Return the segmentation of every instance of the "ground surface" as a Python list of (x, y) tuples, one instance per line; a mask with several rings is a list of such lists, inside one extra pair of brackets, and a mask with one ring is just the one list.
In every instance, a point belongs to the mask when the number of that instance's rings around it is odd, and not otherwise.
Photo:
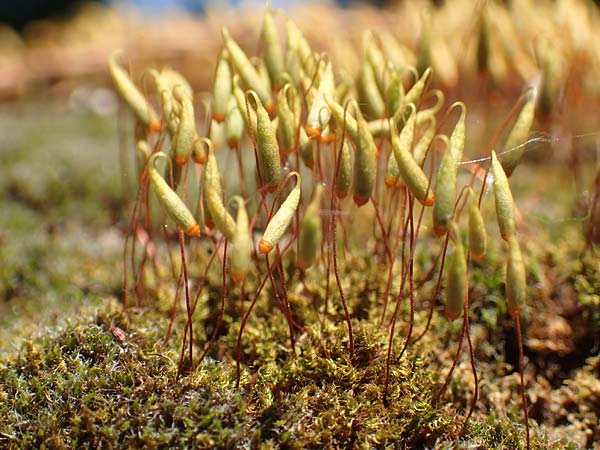
[[(296, 274), (289, 288), (292, 311), (307, 331), (297, 334), (296, 355), (292, 355), (285, 318), (266, 291), (260, 299), (243, 338), (244, 360), (240, 388), (236, 389), (235, 343), (239, 326), (239, 286), (230, 287), (221, 337), (196, 372), (175, 380), (185, 319), (179, 311), (170, 340), (164, 344), (174, 284), (165, 262), (162, 280), (151, 280), (140, 305), (124, 313), (121, 305), (122, 253), (132, 182), (120, 171), (116, 114), (101, 117), (82, 106), (37, 103), (3, 106), (0, 112), (0, 362), (0, 446), (11, 448), (90, 448), (194, 446), (204, 448), (386, 448), (522, 448), (524, 428), (520, 403), (514, 329), (503, 305), (503, 245), (493, 242), (486, 267), (474, 265), (471, 284), (472, 333), (481, 395), (469, 424), (462, 428), (473, 390), (469, 359), (464, 355), (442, 400), (431, 403), (452, 361), (461, 326), (436, 313), (429, 333), (397, 361), (407, 330), (408, 307), (403, 305), (391, 370), (389, 404), (382, 402), (387, 333), (378, 328), (384, 272), (372, 256), (358, 251), (348, 255), (341, 269), (352, 314), (357, 357), (353, 366), (348, 359), (348, 333), (333, 283), (326, 315), (324, 311), (325, 277), (318, 269), (299, 282)], [(526, 372), (534, 448), (597, 448), (600, 395), (598, 344), (600, 316), (600, 260), (584, 250), (582, 227), (586, 212), (577, 205), (585, 196), (585, 188), (565, 181), (561, 167), (526, 165), (512, 187), (527, 224), (523, 240), (528, 276), (529, 304), (524, 313)], [(215, 325), (220, 297), (220, 268), (215, 264), (195, 315), (196, 355), (201, 352)], [(191, 249), (191, 275), (199, 276), (208, 259), (209, 247), (199, 244)], [(417, 299), (416, 330), (422, 330), (427, 317), (427, 294)], [(426, 272), (433, 256), (426, 251), (417, 256), (417, 277)], [(245, 290), (254, 293), (256, 281), (250, 281)], [(433, 282), (426, 284), (423, 293), (431, 292)], [(590, 186), (587, 173), (581, 181)]]

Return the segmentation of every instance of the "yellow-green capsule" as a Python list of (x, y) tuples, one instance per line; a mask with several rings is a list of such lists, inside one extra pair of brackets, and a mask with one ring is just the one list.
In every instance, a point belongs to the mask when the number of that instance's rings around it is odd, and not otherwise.
[(232, 96), (229, 101), (225, 118), (225, 136), (227, 144), (230, 149), (237, 149), (242, 138), (244, 130), (244, 120), (243, 115), (238, 106), (236, 99)]
[(419, 202), (425, 206), (432, 206), (435, 202), (435, 194), (429, 185), (429, 181), (421, 168), (415, 161), (410, 151), (414, 134), (415, 110), (414, 105), (411, 105), (411, 113), (407, 122), (399, 136), (393, 119), (390, 119), (391, 140), (393, 152), (397, 162), (401, 176), (409, 190)]
[(450, 151), (450, 144), (445, 136), (438, 137), (446, 142), (446, 149), (437, 173), (436, 190), (436, 199), (433, 210), (433, 230), (436, 236), (443, 236), (448, 230), (452, 221), (456, 196), (457, 165)]
[(508, 253), (506, 271), (506, 294), (508, 311), (512, 315), (518, 315), (524, 306), (527, 298), (527, 289), (525, 268), (519, 244), (515, 236), (511, 235), (507, 240), (508, 246)]
[(259, 243), (258, 248), (260, 253), (265, 254), (269, 253), (274, 246), (278, 244), (292, 220), (299, 204), (301, 193), (301, 175), (297, 172), (291, 172), (289, 176), (295, 176), (297, 180), (296, 184), (283, 202), (278, 210), (271, 218)]
[(295, 115), (290, 106), (288, 99), (291, 96), (292, 107), (295, 107), (296, 90), (290, 83), (286, 83), (283, 87), (280, 93), (279, 98), (277, 115), (278, 119), (277, 135), (284, 155), (295, 151), (296, 145), (296, 137), (298, 124)]
[(262, 37), (264, 52), (264, 59), (271, 83), (276, 90), (278, 91), (282, 84), (282, 75), (284, 71), (284, 63), (277, 31), (270, 9), (268, 7), (263, 19)]
[(202, 140), (208, 144), (208, 156), (204, 176), (203, 190), (206, 204), (210, 219), (218, 230), (230, 241), (232, 241), (236, 231), (236, 223), (227, 210), (223, 202), (221, 185), (220, 180), (220, 175), (211, 141), (207, 139)]
[(509, 178), (520, 161), (524, 153), (527, 140), (534, 120), (536, 96), (537, 92), (535, 88), (531, 88), (527, 95), (527, 100), (520, 112), (508, 136), (505, 146), (505, 152), (501, 156), (501, 163), (507, 176)]
[(161, 124), (156, 112), (133, 82), (128, 74), (117, 62), (117, 56), (122, 52), (118, 50), (111, 55), (109, 62), (109, 68), (115, 86), (121, 97), (133, 112), (141, 123), (148, 129), (153, 132), (160, 132)]
[(251, 129), (256, 130), (257, 126), (256, 121), (256, 115), (255, 111), (251, 108), (246, 108), (245, 94), (243, 90), (239, 84), (239, 75), (235, 74), (233, 78), (233, 94), (238, 108), (242, 115), (246, 129)]
[(324, 99), (329, 107), (336, 122), (338, 127), (340, 130), (345, 127), (345, 132), (354, 143), (357, 140), (358, 128), (356, 119), (351, 115), (349, 111), (345, 111), (343, 107), (333, 99), (333, 97), (328, 95), (324, 95)]
[(384, 92), (384, 77), (383, 70), (386, 66), (385, 58), (382, 52), (378, 47), (372, 32), (367, 30), (363, 35), (363, 47), (365, 51), (366, 60), (372, 68), (374, 76), (379, 92)]
[(405, 94), (400, 73), (397, 71), (389, 68), (390, 78), (386, 91), (385, 99), (386, 105), (387, 116), (390, 117), (394, 115), (402, 105), (402, 101)]
[(461, 108), (461, 113), (453, 131), (449, 139), (450, 145), (448, 149), (456, 165), (461, 163), (465, 145), (466, 107), (463, 102), (456, 102), (449, 108), (451, 109), (456, 106)]
[(436, 120), (434, 116), (427, 118), (428, 125), (423, 134), (419, 140), (415, 145), (413, 149), (413, 156), (417, 165), (422, 166), (426, 155), (430, 145), (434, 137), (436, 129)]
[(222, 122), (225, 120), (232, 93), (232, 75), (228, 60), (226, 51), (224, 49), (220, 54), (217, 63), (213, 88), (213, 94), (212, 117), (216, 122)]
[(316, 184), (313, 197), (306, 209), (300, 226), (297, 263), (298, 267), (305, 270), (315, 263), (322, 239), (322, 223), (320, 215), (322, 191), (322, 185)]
[(301, 125), (299, 132), (299, 139), (300, 155), (302, 160), (307, 167), (312, 170), (314, 166), (314, 152), (312, 143), (306, 132)]
[[(432, 74), (432, 70), (429, 66), (423, 73), (422, 75), (405, 95), (402, 102), (403, 106), (408, 105), (412, 103), (416, 105), (418, 104)], [(398, 122), (398, 118), (395, 114), (394, 118), (396, 122)], [(398, 113), (402, 113), (401, 109)]]
[(188, 97), (193, 98), (193, 90), (191, 86), (184, 76), (175, 70), (168, 67), (166, 67), (161, 70), (161, 75), (166, 81), (170, 87), (171, 92), (176, 86), (180, 86)]
[(151, 154), (151, 150), (149, 145), (147, 141), (143, 140), (139, 140), (136, 145), (136, 166), (137, 170), (138, 178), (141, 178), (147, 162)]
[(336, 181), (336, 196), (341, 199), (346, 197), (350, 191), (352, 183), (353, 170), (352, 159), (352, 155), (346, 139), (342, 146)]
[(427, 92), (432, 94), (436, 99), (436, 103), (432, 106), (426, 109), (418, 111), (416, 118), (417, 127), (428, 121), (437, 114), (442, 107), (445, 101), (445, 95), (441, 90), (437, 89), (432, 90)]
[(257, 151), (260, 174), (263, 185), (268, 192), (272, 192), (276, 190), (281, 180), (281, 169), (279, 149), (274, 129), (268, 114), (257, 95), (254, 91), (248, 91), (246, 97), (250, 108), (256, 112), (257, 118), (257, 122), (256, 129), (253, 130), (257, 145)]
[(462, 241), (456, 227), (454, 227), (455, 233), (454, 247), (453, 252), (449, 254), (446, 267), (446, 300), (445, 315), (450, 320), (455, 320), (461, 316), (468, 293), (468, 283), (467, 266)]
[(325, 95), (333, 97), (335, 91), (335, 87), (332, 67), (331, 62), (327, 62), (324, 70), (320, 78), (318, 87), (307, 118), (306, 131), (309, 137), (313, 137), (320, 136), (322, 131), (329, 123), (331, 115), (331, 111), (324, 98)]
[(231, 199), (237, 203), (237, 213), (235, 227), (235, 232), (232, 241), (233, 248), (232, 248), (229, 256), (230, 272), (231, 279), (238, 283), (242, 282), (245, 278), (250, 267), (251, 259), (251, 251), (249, 221), (243, 198), (237, 195)]
[(162, 112), (162, 120), (167, 126), (167, 130), (172, 139), (176, 134), (179, 121), (178, 114), (174, 111), (173, 104), (174, 103), (173, 99), (171, 86), (165, 77), (155, 69), (148, 69), (148, 73), (154, 81), (157, 93), (161, 104)]
[(206, 161), (206, 152), (202, 140), (195, 134), (192, 151), (192, 157), (195, 163), (200, 164), (204, 164)]
[(298, 46), (298, 40), (293, 37), (290, 33), (288, 29), (286, 44), (285, 60), (284, 63), (286, 72), (290, 77), (292, 81), (295, 86), (299, 86), (301, 78), (302, 66), (301, 59)]
[(360, 76), (357, 85), (360, 95), (360, 97), (364, 104), (367, 115), (370, 119), (382, 118), (385, 117), (386, 106), (377, 85), (373, 68), (368, 64), (362, 64), (360, 71)]
[(397, 186), (400, 188), (404, 185), (394, 153), (392, 151), (389, 156), (386, 168), (386, 173), (384, 178), (384, 182), (386, 186), (391, 188)]
[(167, 183), (158, 172), (154, 165), (157, 158), (162, 157), (168, 159), (167, 155), (161, 152), (157, 152), (151, 156), (148, 162), (150, 182), (160, 202), (169, 216), (174, 220), (178, 227), (190, 236), (200, 236), (200, 227), (185, 204), (177, 194), (171, 189)]
[(292, 20), (288, 19), (286, 22), (286, 27), (288, 47), (293, 47), (297, 49), (299, 59), (302, 67), (306, 73), (312, 75), (316, 69), (316, 60), (312, 50), (308, 42), (301, 31)]
[(368, 202), (375, 185), (376, 175), (377, 149), (372, 136), (368, 130), (367, 123), (358, 109), (359, 108), (355, 108), (357, 117), (357, 134), (355, 142), (354, 140), (355, 154), (353, 172), (354, 172), (353, 183), (353, 198), (356, 205), (360, 207)]
[(179, 122), (177, 130), (176, 138), (173, 142), (174, 152), (174, 157), (176, 164), (181, 165), (185, 164), (191, 155), (194, 144), (194, 140), (196, 137), (194, 109), (191, 98), (187, 95), (182, 87), (178, 85), (173, 90), (173, 97), (179, 102), (181, 109), (179, 116)]
[(272, 115), (275, 113), (275, 105), (272, 99), (270, 91), (248, 58), (240, 47), (233, 39), (226, 28), (222, 28), (222, 33), (231, 61), (236, 71), (249, 88), (255, 91), (268, 112)]
[(475, 261), (482, 261), (487, 251), (487, 234), (482, 214), (480, 209), (477, 203), (477, 199), (471, 189), (471, 203), (469, 209), (469, 219), (468, 223), (469, 229), (469, 250), (471, 255)]
[(491, 172), (493, 180), (495, 203), (498, 224), (501, 236), (504, 240), (508, 240), (508, 238), (515, 235), (515, 207), (514, 202), (506, 174), (498, 160), (494, 151), (492, 151), (492, 155)]

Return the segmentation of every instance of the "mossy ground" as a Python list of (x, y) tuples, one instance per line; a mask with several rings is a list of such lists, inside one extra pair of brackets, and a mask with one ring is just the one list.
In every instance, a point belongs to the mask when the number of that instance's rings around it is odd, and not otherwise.
[[(119, 172), (115, 117), (101, 118), (89, 112), (68, 110), (59, 105), (34, 105), (0, 110), (0, 131), (6, 139), (0, 150), (1, 175), (0, 256), (0, 446), (8, 448), (241, 448), (523, 448), (524, 427), (519, 393), (514, 329), (503, 304), (503, 244), (494, 242), (485, 265), (473, 265), (471, 283), (471, 328), (481, 393), (472, 418), (464, 428), (464, 415), (472, 398), (473, 382), (468, 358), (463, 354), (446, 394), (435, 404), (431, 403), (449, 368), (462, 325), (445, 321), (438, 307), (429, 333), (397, 360), (408, 328), (409, 306), (403, 303), (393, 354), (388, 405), (382, 401), (388, 333), (378, 327), (385, 272), (371, 252), (354, 252), (342, 262), (343, 284), (353, 316), (356, 358), (351, 364), (348, 354), (348, 334), (333, 277), (330, 286), (328, 311), (324, 311), (326, 276), (317, 269), (300, 281), (296, 272), (288, 288), (295, 320), (305, 326), (292, 353), (286, 321), (268, 287), (259, 299), (242, 339), (244, 359), (240, 388), (236, 389), (235, 349), (240, 322), (238, 285), (229, 288), (223, 325), (217, 342), (196, 372), (176, 378), (185, 318), (180, 307), (168, 343), (164, 343), (175, 282), (167, 274), (158, 279), (150, 277), (140, 306), (124, 312), (119, 301), (122, 275), (121, 256), (127, 213)], [(598, 438), (600, 367), (596, 344), (600, 324), (598, 258), (589, 252), (582, 255), (583, 237), (578, 208), (567, 206), (578, 193), (562, 189), (553, 194), (535, 192), (541, 175), (536, 166), (524, 166), (515, 184), (517, 202), (527, 214), (528, 233), (523, 242), (530, 288), (530, 303), (524, 312), (526, 368), (534, 449), (591, 446)], [(215, 325), (221, 293), (219, 264), (214, 265), (195, 315), (195, 355), (200, 355)], [(205, 244), (190, 247), (190, 271), (197, 280), (209, 256)], [(432, 283), (427, 283), (417, 298), (416, 331), (423, 330)], [(416, 277), (426, 273), (436, 248), (433, 238), (431, 248), (416, 255)], [(250, 294), (256, 290), (256, 279), (252, 276), (245, 289)], [(543, 175), (549, 181), (557, 172), (549, 167)]]

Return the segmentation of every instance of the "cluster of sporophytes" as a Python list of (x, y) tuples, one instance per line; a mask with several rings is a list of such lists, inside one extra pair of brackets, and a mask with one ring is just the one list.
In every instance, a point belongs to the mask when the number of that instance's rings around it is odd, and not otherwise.
[[(463, 320), (454, 361), (443, 385), (432, 396), (437, 402), (448, 386), (466, 340), (474, 379), (474, 392), (466, 420), (470, 418), (478, 398), (477, 370), (469, 324), (469, 272), (473, 264), (484, 265), (489, 239), (506, 241), (506, 304), (518, 334), (522, 397), (527, 449), (530, 443), (523, 365), (520, 314), (527, 300), (526, 274), (517, 233), (519, 220), (509, 183), (525, 150), (534, 118), (538, 90), (526, 87), (501, 129), (476, 161), (464, 161), (467, 106), (458, 100), (447, 107), (444, 92), (430, 86), (435, 73), (430, 66), (395, 65), (385, 55), (373, 33), (365, 32), (360, 69), (354, 78), (338, 73), (327, 55), (316, 53), (295, 23), (285, 18), (285, 44), (277, 33), (276, 15), (267, 9), (261, 32), (261, 57), (249, 58), (224, 27), (222, 31), (224, 46), (217, 60), (212, 96), (204, 105), (206, 120), (198, 127), (194, 92), (183, 76), (170, 68), (146, 71), (150, 95), (144, 95), (119, 62), (117, 53), (110, 59), (110, 69), (116, 88), (137, 119), (135, 131), (139, 185), (125, 245), (124, 305), (131, 305), (129, 281), (133, 279), (136, 304), (141, 304), (144, 290), (165, 277), (160, 256), (164, 250), (176, 288), (171, 318), (175, 316), (180, 298), (184, 297), (187, 319), (182, 340), (178, 374), (194, 372), (220, 335), (226, 308), (237, 299), (239, 328), (234, 358), (239, 385), (244, 358), (243, 336), (252, 313), (265, 288), (286, 322), (291, 350), (295, 354), (296, 341), (310, 327), (292, 307), (292, 281), (317, 276), (327, 280), (324, 294), (313, 293), (315, 309), (346, 322), (348, 361), (359, 364), (351, 305), (343, 263), (360, 254), (385, 266), (383, 294), (375, 300), (380, 307), (379, 328), (387, 331), (387, 356), (380, 375), (382, 403), (388, 404), (399, 400), (389, 391), (391, 372), (406, 364), (405, 351), (427, 333), (438, 297), (445, 299), (445, 317), (450, 321)], [(222, 263), (219, 314), (202, 352), (198, 351), (199, 338), (194, 313), (208, 282), (207, 273), (217, 259)], [(488, 235), (480, 206), (492, 189), (499, 232)], [(430, 295), (428, 317), (424, 330), (414, 330), (416, 296)], [(438, 249), (426, 271), (416, 270), (416, 256), (430, 248)], [(404, 302), (409, 304), (407, 335), (397, 336), (397, 324)], [(189, 255), (209, 245), (213, 255), (192, 268)], [(236, 155), (234, 169), (219, 170), (219, 154), (231, 151)], [(179, 247), (179, 262), (169, 250), (170, 224), (175, 224)], [(425, 295), (424, 284), (437, 275), (434, 289)], [(339, 300), (340, 311), (328, 303)], [(328, 284), (333, 276), (337, 293)], [(157, 219), (163, 225), (158, 238)], [(138, 243), (144, 248), (136, 255)]]

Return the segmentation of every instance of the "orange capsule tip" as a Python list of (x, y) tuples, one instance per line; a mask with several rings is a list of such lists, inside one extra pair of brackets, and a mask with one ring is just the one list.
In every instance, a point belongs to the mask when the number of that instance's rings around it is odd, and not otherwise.
[(509, 307), (508, 310), (509, 313), (513, 319), (516, 319), (520, 314), (522, 310), (522, 308), (520, 307)]
[(472, 259), (475, 261), (479, 262), (485, 259), (485, 253), (479, 254), (477, 254), (471, 253)]
[(194, 156), (193, 159), (195, 163), (202, 165), (206, 162), (206, 155), (202, 155), (200, 156)]
[(330, 135), (326, 136), (324, 135), (320, 135), (318, 138), (319, 143), (328, 144), (333, 143), (335, 139), (334, 138), (334, 137)]
[(150, 124), (148, 127), (149, 131), (155, 133), (156, 133), (160, 132), (161, 128), (161, 123), (160, 121), (156, 121), (151, 123)]
[(354, 195), (353, 198), (355, 203), (358, 207), (362, 207), (364, 205), (369, 201), (369, 197), (365, 196), (360, 196)]
[(176, 164), (181, 166), (182, 165), (186, 164), (186, 163), (188, 159), (187, 157), (177, 156), (174, 158)]
[(221, 113), (215, 112), (214, 111), (212, 117), (216, 122), (221, 123), (225, 120), (225, 115)]
[(298, 260), (297, 263), (297, 267), (304, 271), (309, 268), (312, 264), (310, 262), (306, 261)]
[(348, 193), (348, 191), (342, 191), (336, 190), (336, 194), (338, 198), (339, 199), (343, 199), (347, 197)]
[(384, 179), (384, 182), (386, 186), (390, 188), (396, 185), (396, 180), (390, 177), (386, 176)]
[(459, 318), (462, 315), (459, 313), (455, 313), (447, 311), (445, 313), (446, 318), (451, 321), (453, 321)]
[(448, 227), (440, 226), (434, 226), (433, 228), (434, 234), (438, 237), (440, 237), (444, 235), (448, 232)]
[(306, 129), (306, 133), (309, 138), (314, 138), (321, 135), (321, 131), (320, 127), (316, 126), (307, 126)]
[(268, 112), (269, 116), (271, 119), (275, 117), (276, 113), (276, 107), (274, 103), (271, 103), (265, 107), (266, 111)]
[(261, 240), (258, 245), (258, 249), (261, 254), (267, 254), (272, 250), (273, 246), (272, 244), (264, 240)]
[(197, 224), (192, 225), (186, 232), (187, 235), (195, 237), (200, 237), (201, 235), (200, 228), (199, 224), (195, 223)]
[(435, 197), (434, 193), (430, 192), (428, 196), (423, 200), (422, 204), (425, 206), (432, 206), (435, 202)]
[(399, 190), (403, 189), (407, 186), (406, 185), (405, 183), (400, 181), (396, 181), (394, 185), (395, 188)]
[(272, 183), (265, 185), (265, 188), (267, 192), (272, 193), (277, 189), (278, 185), (277, 183)]
[(231, 140), (227, 140), (227, 144), (230, 149), (233, 150), (237, 150), (239, 146), (239, 140), (235, 139), (229, 139)]
[(504, 241), (508, 241), (508, 237), (509, 237), (506, 233), (502, 233), (501, 231), (501, 237)]
[(242, 272), (231, 272), (230, 276), (233, 281), (237, 283), (241, 283), (244, 279), (245, 278), (245, 274)]

